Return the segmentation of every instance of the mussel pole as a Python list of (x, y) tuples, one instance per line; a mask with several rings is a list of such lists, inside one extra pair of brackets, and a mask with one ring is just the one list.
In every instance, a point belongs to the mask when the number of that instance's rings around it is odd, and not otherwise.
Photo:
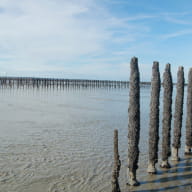
[(170, 144), (171, 138), (170, 140), (171, 134), (171, 128), (172, 110), (172, 96), (173, 86), (171, 73), (170, 68), (170, 64), (167, 64), (165, 70), (163, 77), (163, 86), (164, 90), (163, 103), (163, 110), (162, 135), (162, 161), (160, 166), (163, 168), (170, 168), (170, 163), (169, 165), (168, 159), (171, 154), (171, 149)]
[(159, 63), (154, 61), (152, 71), (151, 90), (150, 112), (149, 134), (149, 159), (147, 172), (151, 174), (155, 174), (156, 172), (155, 164), (158, 162), (158, 151), (159, 133), (159, 106), (160, 102), (159, 101), (161, 84), (159, 68)]
[(180, 67), (179, 67), (177, 75), (177, 90), (175, 102), (175, 106), (174, 123), (174, 135), (172, 147), (172, 160), (177, 161), (179, 160), (178, 151), (181, 145), (181, 132), (182, 124), (183, 108), (184, 90), (184, 86), (185, 82), (184, 77), (184, 71), (182, 66)]
[(140, 129), (140, 87), (139, 82), (140, 84), (140, 78), (138, 64), (138, 59), (134, 56), (131, 60), (130, 66), (131, 68), (129, 90), (129, 98), (128, 119), (128, 168), (127, 172), (128, 176), (128, 184), (133, 186), (139, 184), (136, 178), (136, 171), (138, 167), (139, 149)]

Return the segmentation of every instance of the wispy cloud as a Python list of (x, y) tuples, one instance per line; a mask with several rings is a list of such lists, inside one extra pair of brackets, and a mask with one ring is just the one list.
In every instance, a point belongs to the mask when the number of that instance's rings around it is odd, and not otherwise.
[(177, 24), (186, 25), (192, 25), (192, 22), (191, 21), (187, 21), (184, 17), (184, 19), (180, 19), (172, 17), (166, 17), (166, 19), (165, 17), (166, 21)]
[(125, 20), (130, 21), (134, 21), (143, 20), (156, 18), (159, 16), (156, 14), (140, 14), (138, 15), (137, 15), (130, 17), (125, 18)]
[(192, 24), (191, 19), (192, 13), (188, 12), (162, 12), (161, 14), (160, 12), (160, 17), (164, 19), (165, 21), (176, 24), (183, 25), (190, 25)]
[(176, 32), (168, 34), (162, 35), (162, 39), (166, 39), (175, 38), (182, 36), (188, 35), (192, 34), (192, 29), (188, 29), (186, 30), (176, 31)]

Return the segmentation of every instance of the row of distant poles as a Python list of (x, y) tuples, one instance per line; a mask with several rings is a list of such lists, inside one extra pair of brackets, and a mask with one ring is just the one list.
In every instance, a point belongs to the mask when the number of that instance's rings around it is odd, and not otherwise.
[[(173, 161), (179, 161), (178, 151), (181, 145), (181, 134), (183, 110), (184, 92), (184, 84), (185, 84), (183, 67), (178, 67), (177, 80), (177, 87), (175, 103), (174, 122), (174, 131), (172, 147), (171, 146), (171, 131), (172, 109), (172, 99), (173, 85), (171, 72), (170, 68), (170, 64), (167, 64), (163, 76), (163, 81), (162, 83), (164, 91), (163, 92), (163, 109), (162, 132), (162, 154), (160, 167), (167, 169), (171, 167), (169, 161), (170, 155)], [(128, 119), (128, 172), (127, 170), (128, 178), (128, 184), (132, 186), (140, 185), (136, 177), (136, 172), (138, 168), (139, 151), (140, 129), (140, 77), (138, 65), (138, 60), (136, 57), (132, 57), (130, 65), (131, 70), (130, 73), (129, 98)], [(159, 132), (159, 113), (161, 81), (160, 77), (159, 66), (159, 62), (154, 62), (152, 69), (151, 92), (150, 109), (149, 136), (148, 167), (147, 172), (150, 174), (156, 174), (156, 165), (158, 161), (158, 154)], [(188, 75), (187, 102), (186, 134), (185, 154), (191, 154), (192, 142), (192, 68), (190, 68)], [(121, 164), (118, 151), (118, 132), (116, 129), (114, 132), (114, 162), (112, 178), (112, 192), (120, 192), (120, 189), (118, 181), (119, 173)]]
[[(19, 88), (31, 88), (29, 87), (36, 88), (70, 88), (68, 87), (75, 88), (122, 88), (128, 88), (129, 84), (129, 82), (127, 81), (122, 81), (102, 80), (98, 80), (78, 79), (66, 79), (46, 78), (39, 78), (33, 77), (35, 78), (25, 77), (0, 77), (0, 85), (1, 87), (10, 88), (16, 87)], [(142, 82), (143, 85), (145, 85), (148, 83), (146, 82)]]

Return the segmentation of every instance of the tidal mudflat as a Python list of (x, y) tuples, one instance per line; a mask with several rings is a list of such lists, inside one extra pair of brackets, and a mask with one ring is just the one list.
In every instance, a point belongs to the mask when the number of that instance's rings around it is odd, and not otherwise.
[[(181, 160), (177, 163), (171, 162), (172, 168), (169, 170), (160, 169), (158, 164), (158, 174), (152, 176), (147, 174), (148, 156), (148, 143), (150, 92), (150, 87), (141, 87), (141, 132), (140, 147), (139, 168), (137, 172), (137, 177), (141, 184), (139, 187), (126, 187), (127, 178), (126, 173), (127, 160), (128, 108), (128, 89), (84, 88), (75, 89), (31, 88), (1, 88), (0, 93), (0, 169), (0, 192), (107, 192), (111, 192), (111, 182), (113, 151), (113, 133), (114, 129), (119, 129), (119, 153), (122, 164), (119, 179), (122, 192), (132, 191), (143, 192), (168, 191), (190, 191), (192, 178), (192, 161), (190, 156), (184, 156), (185, 129), (186, 111), (186, 100), (184, 104), (184, 111), (182, 133), (182, 146), (180, 152)], [(160, 122), (160, 137), (161, 137), (162, 105), (162, 91), (161, 89)], [(160, 148), (159, 157), (161, 157), (161, 138), (160, 139)], [(175, 87), (174, 93), (173, 102), (175, 97)]]

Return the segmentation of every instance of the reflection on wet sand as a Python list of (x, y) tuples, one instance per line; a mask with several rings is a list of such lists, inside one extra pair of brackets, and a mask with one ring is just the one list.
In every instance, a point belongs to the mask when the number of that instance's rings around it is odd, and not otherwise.
[(130, 191), (139, 192), (146, 192), (165, 191), (178, 191), (178, 192), (182, 190), (185, 191), (190, 191), (192, 190), (192, 186), (191, 181), (192, 175), (191, 170), (192, 172), (192, 161), (190, 156), (186, 156), (181, 159), (181, 161), (177, 163), (171, 162), (172, 167), (169, 170), (165, 169), (160, 169), (159, 167), (157, 174), (155, 175), (146, 175), (141, 177), (141, 186), (135, 188), (135, 187), (129, 188)]

